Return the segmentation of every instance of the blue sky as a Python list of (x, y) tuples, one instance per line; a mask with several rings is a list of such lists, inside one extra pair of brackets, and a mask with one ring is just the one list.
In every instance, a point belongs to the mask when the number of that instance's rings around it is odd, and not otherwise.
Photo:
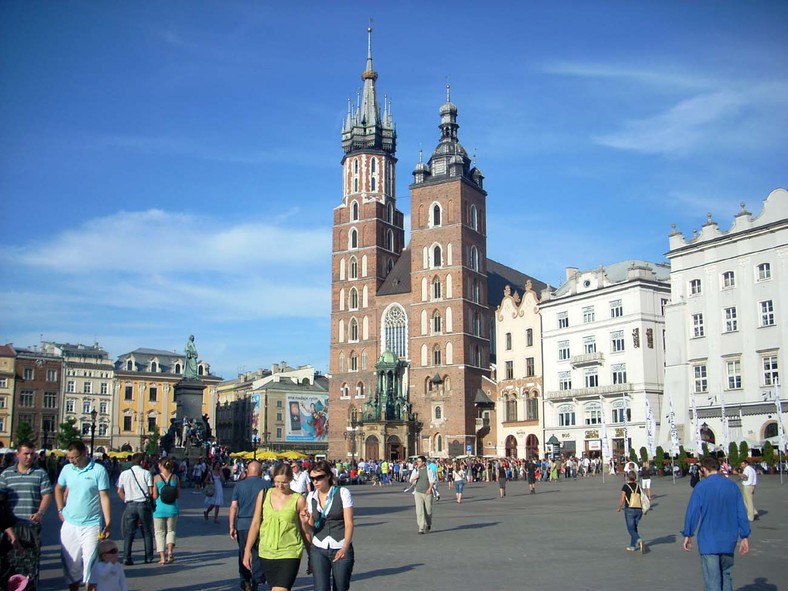
[(421, 147), (429, 154), (438, 141), (438, 112), (448, 79), (459, 111), (460, 139), (486, 176), (489, 256), (554, 285), (561, 284), (565, 266), (592, 268), (630, 258), (663, 261), (672, 223), (688, 236), (710, 213), (727, 230), (742, 200), (756, 215), (770, 190), (788, 185), (788, 37), (788, 2), (242, 2), (6, 2), (0, 3), (0, 201), (4, 223), (0, 244), (0, 341), (28, 347), (40, 339), (101, 344), (115, 357), (138, 347), (180, 350), (191, 332), (201, 354), (223, 378), (284, 360), (328, 370), (331, 219), (341, 197), (339, 136), (348, 96), (355, 98), (366, 55), (368, 18), (373, 17), (373, 50), (379, 96), (389, 95), (398, 132), (398, 206), (408, 214), (410, 175)]

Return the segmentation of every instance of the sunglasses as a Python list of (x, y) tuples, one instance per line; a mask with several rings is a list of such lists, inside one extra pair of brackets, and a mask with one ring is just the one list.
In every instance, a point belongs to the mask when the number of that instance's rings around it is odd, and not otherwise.
[(327, 476), (326, 474), (322, 474), (320, 475), (314, 476), (310, 476), (310, 479), (314, 482), (318, 482), (324, 480)]
[(116, 548), (112, 548), (114, 549), (107, 550), (104, 552), (102, 553), (105, 554), (116, 554), (118, 553), (118, 549)]

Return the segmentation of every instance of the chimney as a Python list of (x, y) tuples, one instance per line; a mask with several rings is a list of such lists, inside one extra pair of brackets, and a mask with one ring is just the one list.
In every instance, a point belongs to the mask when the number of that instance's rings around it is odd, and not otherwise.
[(579, 268), (575, 267), (566, 267), (565, 271), (566, 275), (566, 281), (570, 280), (573, 276), (579, 272)]

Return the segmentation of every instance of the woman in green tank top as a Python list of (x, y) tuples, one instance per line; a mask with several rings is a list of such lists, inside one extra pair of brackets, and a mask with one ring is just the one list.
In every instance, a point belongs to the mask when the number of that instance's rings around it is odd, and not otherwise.
[[(309, 538), (305, 525), (309, 519), (305, 498), (301, 495), (293, 492), (290, 486), (293, 475), (291, 467), (284, 462), (273, 471), (273, 488), (268, 491), (264, 489), (258, 494), (255, 512), (247, 539), (243, 561), (245, 566), (251, 570), (252, 551), (258, 551), (267, 581), (273, 591), (289, 591), (296, 580), (304, 548), (309, 546)], [(259, 547), (253, 548), (259, 536)]]

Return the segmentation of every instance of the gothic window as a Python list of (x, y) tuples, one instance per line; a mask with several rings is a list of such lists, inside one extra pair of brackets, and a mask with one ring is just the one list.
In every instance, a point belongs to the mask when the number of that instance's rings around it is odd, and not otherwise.
[(433, 350), (433, 365), (441, 365), (442, 361), (442, 357), (441, 350), (439, 345), (436, 345)]
[(390, 251), (394, 251), (394, 235), (392, 230), (388, 228), (386, 235), (386, 248)]
[(441, 420), (442, 418), (442, 409), (440, 406), (436, 406), (435, 409), (434, 415), (436, 420)]
[(392, 304), (386, 311), (383, 318), (384, 338), (382, 345), (383, 350), (389, 350), (399, 357), (407, 357), (406, 344), (406, 333), (407, 317), (403, 308), (398, 304)]
[(442, 317), (438, 311), (433, 313), (432, 322), (433, 334), (437, 334), (442, 333), (443, 329)]
[(356, 257), (351, 257), (349, 263), (349, 279), (358, 279), (358, 263)]
[(433, 294), (433, 299), (441, 299), (442, 295), (442, 286), (439, 276), (435, 276), (432, 282)]
[(478, 222), (478, 211), (475, 205), (471, 205), (470, 212), (470, 224), (471, 228), (478, 231), (479, 227)]
[(349, 237), (349, 248), (354, 249), (358, 248), (358, 230), (354, 228), (350, 230)]
[(435, 245), (432, 250), (433, 256), (433, 267), (440, 267), (442, 264), (442, 250), (440, 245)]
[(350, 290), (349, 301), (349, 310), (358, 310), (358, 292), (355, 287)]
[(376, 173), (376, 159), (374, 158), (372, 158), (370, 164), (370, 169), (373, 174)]
[(472, 246), (470, 252), (470, 264), (471, 268), (475, 271), (479, 271), (479, 255), (478, 250), (476, 246)]
[(358, 341), (359, 337), (358, 324), (357, 320), (354, 318), (350, 320), (349, 329), (349, 341), (352, 342)]
[(354, 201), (353, 202), (351, 206), (351, 221), (358, 221), (359, 219), (359, 207), (358, 202)]
[[(376, 191), (376, 179), (377, 178), (373, 177), (371, 179), (371, 191)], [(373, 162), (374, 164), (374, 159)]]
[(345, 357), (344, 353), (340, 353), (339, 358), (339, 372), (342, 373), (345, 371)]
[(441, 206), (437, 203), (433, 205), (432, 212), (432, 227), (436, 227), (441, 225)]
[(387, 205), (386, 212), (386, 221), (390, 223), (393, 223), (394, 219), (394, 209), (393, 205), (390, 201)]
[(393, 261), (390, 259), (388, 259), (386, 265), (386, 274), (390, 273), (393, 268)]
[(356, 397), (359, 398), (363, 398), (364, 396), (364, 385), (362, 382), (358, 382), (356, 386)]
[(473, 279), (472, 286), (472, 301), (475, 303), (480, 303), (481, 298), (480, 297), (480, 287), (479, 283), (477, 279)]

